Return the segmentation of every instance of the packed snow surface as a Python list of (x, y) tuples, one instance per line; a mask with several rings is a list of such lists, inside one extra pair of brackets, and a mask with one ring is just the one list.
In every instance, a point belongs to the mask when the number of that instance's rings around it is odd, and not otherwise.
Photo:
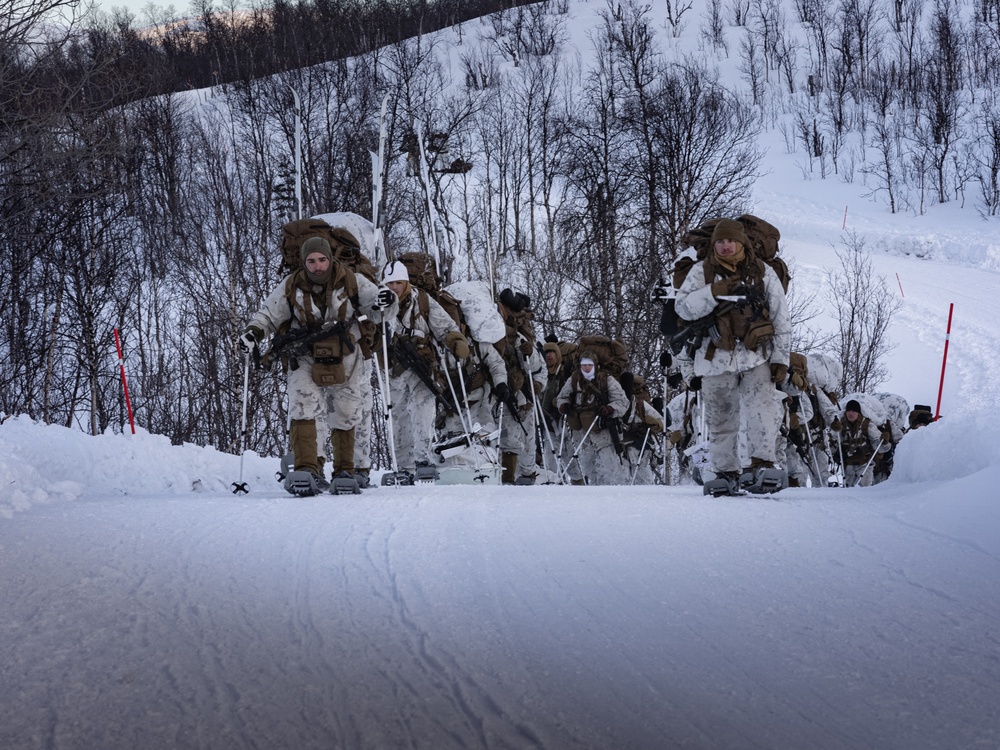
[[(146, 432), (92, 436), (14, 416), (0, 424), (0, 749), (263, 748), (428, 748), (717, 748), (922, 750), (1000, 747), (1000, 357), (997, 223), (951, 206), (934, 206), (925, 216), (892, 215), (837, 179), (807, 181), (775, 142), (754, 210), (781, 228), (783, 255), (792, 262), (795, 288), (823, 297), (827, 274), (838, 267), (835, 247), (846, 230), (865, 238), (875, 271), (897, 287), (902, 305), (891, 328), (890, 379), (878, 388), (937, 409), (949, 310), (955, 311), (938, 423), (904, 436), (890, 481), (867, 489), (789, 489), (772, 496), (708, 499), (696, 485), (637, 487), (380, 487), (358, 496), (291, 498), (276, 483), (277, 458), (223, 454)], [(572, 4), (577, 32), (589, 28), (601, 3)], [(229, 492), (242, 473), (249, 495)]]

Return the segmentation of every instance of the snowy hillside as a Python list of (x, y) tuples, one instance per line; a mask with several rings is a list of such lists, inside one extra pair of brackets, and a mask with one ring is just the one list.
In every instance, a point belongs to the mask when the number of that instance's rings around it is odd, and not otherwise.
[[(939, 422), (904, 437), (889, 481), (869, 489), (791, 488), (772, 496), (710, 499), (696, 485), (636, 487), (383, 487), (350, 497), (291, 498), (275, 481), (278, 459), (246, 454), (241, 469), (250, 494), (230, 493), (241, 472), (240, 457), (193, 445), (173, 446), (149, 424), (132, 433), (95, 436), (12, 415), (0, 427), (0, 748), (159, 749), (499, 748), (861, 750), (956, 750), (1000, 747), (998, 633), (1000, 618), (1000, 363), (1000, 244), (998, 226), (954, 205), (933, 206), (925, 215), (889, 214), (857, 185), (803, 178), (796, 159), (772, 132), (754, 211), (780, 226), (797, 287), (822, 299), (843, 231), (855, 231), (867, 242), (875, 269), (898, 288), (902, 305), (894, 320), (887, 389), (914, 403), (937, 404), (949, 304), (955, 305)], [(583, 40), (601, 2), (572, 3), (573, 33)]]

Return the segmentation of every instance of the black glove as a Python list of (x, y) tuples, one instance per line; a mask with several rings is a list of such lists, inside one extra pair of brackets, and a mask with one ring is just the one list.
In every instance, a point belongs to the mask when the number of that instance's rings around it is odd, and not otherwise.
[(569, 403), (565, 403), (559, 406), (559, 410), (560, 414), (564, 415), (568, 414), (571, 409)]
[(679, 372), (672, 372), (667, 374), (667, 381), (668, 387), (672, 390), (678, 390), (684, 382), (682, 374)]
[(384, 287), (379, 289), (377, 297), (377, 309), (384, 310), (390, 307), (396, 299), (395, 294), (389, 289)]
[(842, 430), (842, 424), (839, 418), (834, 418), (834, 419), (830, 426), (831, 429), (836, 432)]
[(511, 390), (507, 383), (501, 382), (494, 386), (494, 394), (497, 400), (501, 402), (508, 402), (511, 396)]
[(688, 391), (698, 391), (701, 389), (702, 381), (701, 376), (693, 376), (688, 384)]
[(258, 342), (264, 337), (264, 331), (257, 326), (249, 325), (240, 336), (237, 341), (240, 350), (246, 353), (251, 353), (258, 346)]
[(661, 369), (668, 369), (672, 364), (672, 357), (669, 351), (665, 350), (661, 352), (659, 359)]
[(604, 417), (608, 417), (612, 416), (614, 412), (614, 408), (610, 405), (602, 405), (599, 410), (599, 414)]

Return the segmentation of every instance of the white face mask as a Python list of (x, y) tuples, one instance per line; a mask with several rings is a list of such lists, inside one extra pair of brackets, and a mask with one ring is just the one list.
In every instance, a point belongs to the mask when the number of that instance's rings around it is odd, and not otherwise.
[[(595, 377), (596, 373), (596, 366), (591, 362), (586, 360), (581, 362), (581, 373), (587, 381), (593, 381)], [(584, 362), (586, 362), (590, 365), (589, 370), (584, 369)]]

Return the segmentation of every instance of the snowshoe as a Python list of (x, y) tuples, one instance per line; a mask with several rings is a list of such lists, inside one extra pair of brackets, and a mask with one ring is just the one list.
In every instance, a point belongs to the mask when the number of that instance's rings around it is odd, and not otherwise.
[(537, 474), (532, 474), (528, 475), (519, 475), (515, 480), (514, 484), (518, 486), (531, 486), (535, 484)]
[(283, 455), (280, 460), (280, 468), (278, 472), (276, 472), (276, 480), (280, 483), (284, 483), (287, 476), (293, 470), (294, 464), (294, 454), (290, 452)]
[(381, 486), (410, 486), (414, 484), (414, 480), (413, 475), (408, 472), (401, 470), (397, 472), (387, 472), (381, 477)]
[(703, 488), (703, 494), (707, 496), (717, 497), (726, 496), (741, 496), (747, 493), (740, 488), (740, 475), (736, 472), (721, 472), (712, 479), (704, 481)]
[(417, 462), (413, 479), (413, 484), (434, 484), (440, 475), (436, 467), (427, 462)]
[(295, 470), (289, 472), (285, 478), (283, 485), (285, 490), (294, 495), (301, 497), (305, 497), (317, 495), (329, 489), (329, 482), (321, 476), (305, 470)]
[(335, 475), (329, 489), (330, 494), (338, 495), (357, 494), (363, 494), (355, 475), (345, 471), (342, 471)]
[(365, 471), (356, 471), (354, 476), (360, 489), (363, 490), (372, 488), (369, 472)]
[(759, 468), (755, 472), (742, 474), (741, 485), (747, 491), (754, 494), (768, 494), (787, 488), (788, 484), (787, 472), (783, 469), (770, 467), (771, 468)]

